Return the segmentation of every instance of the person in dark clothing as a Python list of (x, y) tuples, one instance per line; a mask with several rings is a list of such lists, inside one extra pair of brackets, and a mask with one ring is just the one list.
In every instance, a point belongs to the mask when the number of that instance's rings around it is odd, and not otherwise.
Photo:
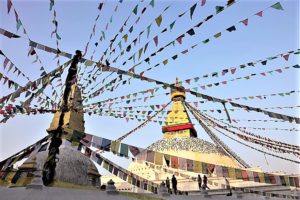
[(232, 196), (232, 191), (230, 185), (230, 184), (227, 178), (225, 176), (226, 189), (230, 191), (229, 192), (226, 196)]
[(177, 180), (175, 176), (174, 174), (171, 181), (172, 181), (172, 187), (174, 191), (175, 195), (177, 195)]
[(205, 174), (203, 177), (203, 183), (202, 187), (204, 190), (209, 189), (211, 189), (207, 186), (208, 180)]
[(166, 182), (166, 186), (168, 190), (168, 193), (170, 193), (170, 181), (168, 177), (167, 176)]
[(197, 179), (199, 190), (201, 190), (202, 183), (202, 179), (200, 175), (199, 174)]

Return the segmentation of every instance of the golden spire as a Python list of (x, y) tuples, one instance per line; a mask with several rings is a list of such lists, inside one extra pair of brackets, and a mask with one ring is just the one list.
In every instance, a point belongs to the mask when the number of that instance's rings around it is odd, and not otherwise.
[(162, 131), (164, 134), (164, 138), (176, 138), (185, 137), (183, 138), (190, 137), (197, 137), (197, 133), (195, 129), (185, 108), (184, 103), (186, 97), (185, 92), (185, 88), (181, 85), (181, 81), (177, 78), (175, 84), (176, 88), (172, 88), (171, 91), (171, 100), (173, 101), (170, 112), (169, 110), (167, 116), (165, 123), (166, 126), (162, 126)]
[(186, 97), (185, 94), (185, 88), (182, 86), (181, 81), (180, 82), (178, 76), (176, 79), (175, 86), (178, 88), (171, 88), (171, 100), (174, 101), (184, 101), (185, 97)]

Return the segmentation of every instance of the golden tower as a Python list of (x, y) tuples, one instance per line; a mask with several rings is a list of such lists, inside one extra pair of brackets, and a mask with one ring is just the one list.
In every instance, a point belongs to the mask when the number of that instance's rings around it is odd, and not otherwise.
[(194, 127), (184, 106), (185, 94), (185, 88), (181, 85), (181, 81), (180, 83), (177, 77), (176, 79), (176, 84), (175, 82), (176, 89), (171, 88), (171, 100), (173, 101), (170, 112), (169, 110), (167, 116), (165, 123), (166, 126), (162, 126), (162, 131), (165, 139), (170, 138), (182, 138), (193, 137), (197, 137), (197, 133)]

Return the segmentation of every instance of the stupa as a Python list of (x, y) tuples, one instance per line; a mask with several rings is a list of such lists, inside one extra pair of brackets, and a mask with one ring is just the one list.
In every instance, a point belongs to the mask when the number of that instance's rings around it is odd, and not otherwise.
[[(147, 149), (188, 159), (209, 163), (233, 167), (240, 167), (237, 161), (224, 152), (220, 147), (210, 142), (204, 140), (197, 137), (197, 133), (186, 109), (185, 110), (184, 101), (186, 97), (185, 93), (185, 89), (177, 79), (175, 84), (177, 89), (171, 89), (171, 97), (172, 103), (171, 108), (168, 112), (165, 124), (162, 128), (162, 131), (164, 138), (150, 145)], [(133, 162), (129, 165), (128, 170), (135, 173), (140, 176), (159, 183), (169, 177), (170, 179), (173, 174), (179, 175), (181, 171), (180, 169), (171, 171), (161, 170), (155, 170), (145, 161), (139, 159), (135, 162)], [(185, 171), (184, 173), (190, 175), (197, 176), (197, 174)], [(164, 160), (163, 167), (167, 167), (167, 164)], [(182, 178), (178, 177), (179, 181)]]
[[(62, 98), (60, 102), (62, 109), (56, 112), (50, 125), (47, 131), (49, 135), (49, 139), (42, 143), (41, 147), (33, 152), (28, 159), (15, 170), (11, 176), (15, 184), (26, 185), (32, 180), (32, 174), (36, 171), (42, 171), (42, 176), (43, 184), (47, 186), (67, 186), (74, 187), (79, 186), (90, 187), (100, 187), (100, 175), (96, 167), (92, 161), (78, 150), (77, 150), (79, 142), (84, 136), (83, 134), (85, 130), (84, 123), (84, 118), (81, 93), (81, 88), (76, 84), (77, 64), (81, 57), (81, 53), (78, 51), (74, 57), (67, 77), (65, 90)], [(65, 128), (75, 130), (82, 134), (78, 138), (70, 140), (71, 135), (62, 130)]]

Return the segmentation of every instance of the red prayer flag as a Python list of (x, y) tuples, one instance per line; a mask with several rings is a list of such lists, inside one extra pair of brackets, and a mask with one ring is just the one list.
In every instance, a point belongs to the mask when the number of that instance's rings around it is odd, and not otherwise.
[(9, 61), (8, 57), (7, 59), (6, 57), (3, 63), (4, 70), (5, 69)]
[(245, 19), (239, 22), (243, 23), (246, 27), (248, 24), (248, 19)]
[(184, 81), (188, 84), (190, 84), (190, 79)]
[(182, 39), (184, 36), (185, 35), (182, 35), (180, 36), (175, 40), (180, 44), (182, 44)]
[(197, 106), (198, 108), (198, 102), (193, 102), (196, 108)]
[(185, 54), (188, 52), (188, 49), (185, 50), (180, 53)]
[(285, 54), (287, 55), (283, 55), (283, 57), (287, 62), (289, 58), (289, 54)]
[(278, 72), (278, 73), (282, 73), (282, 71), (283, 70), (279, 69), (274, 70)]
[(232, 68), (231, 71), (232, 74), (234, 74), (236, 70), (236, 68)]
[(158, 43), (158, 36), (155, 36), (154, 39), (155, 44), (157, 47)]
[(205, 90), (205, 86), (199, 86), (204, 90)]
[(206, 0), (202, 0), (201, 5), (202, 6), (204, 6), (206, 2)]
[(12, 4), (11, 0), (7, 0), (7, 6), (8, 14), (9, 14)]
[(222, 84), (227, 84), (227, 81), (222, 81)]
[(263, 15), (263, 11), (261, 11), (255, 14), (256, 15), (262, 17)]

